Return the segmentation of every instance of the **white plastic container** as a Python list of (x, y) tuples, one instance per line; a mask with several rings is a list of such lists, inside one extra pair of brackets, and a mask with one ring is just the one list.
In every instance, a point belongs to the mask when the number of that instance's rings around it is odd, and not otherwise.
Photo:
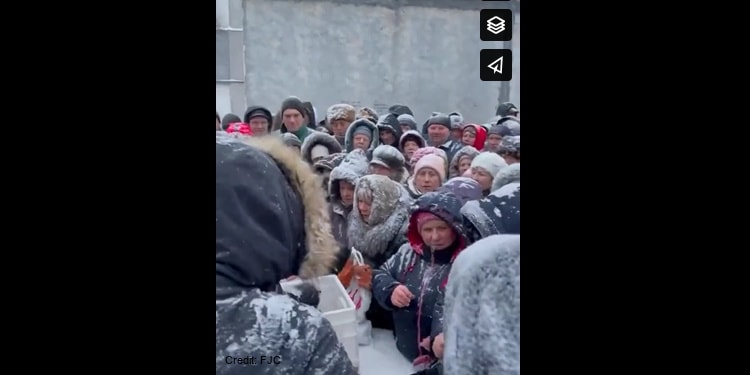
[[(318, 308), (322, 314), (331, 324), (339, 340), (345, 349), (351, 361), (355, 367), (359, 368), (359, 362), (357, 334), (357, 328), (354, 304), (336, 275), (328, 275), (317, 278), (318, 287), (321, 292), (320, 297), (320, 302)], [(294, 286), (303, 282), (299, 279), (295, 279), (290, 281), (284, 281), (280, 282), (282, 289), (288, 292), (293, 292)]]

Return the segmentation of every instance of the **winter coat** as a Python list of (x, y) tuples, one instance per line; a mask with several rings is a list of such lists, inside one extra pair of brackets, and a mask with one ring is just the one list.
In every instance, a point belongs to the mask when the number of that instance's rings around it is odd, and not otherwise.
[(365, 154), (363, 150), (354, 150), (345, 156), (339, 165), (332, 170), (329, 179), (328, 194), (330, 198), (329, 211), (333, 235), (339, 245), (339, 256), (336, 269), (340, 271), (348, 259), (351, 252), (348, 243), (348, 218), (353, 206), (345, 207), (341, 204), (340, 186), (340, 182), (345, 181), (350, 183), (355, 186), (360, 178), (368, 173), (368, 162)]
[(307, 162), (312, 165), (314, 163), (311, 154), (313, 146), (322, 145), (327, 148), (329, 155), (342, 152), (342, 148), (341, 147), (334, 137), (326, 133), (317, 130), (306, 137), (301, 146), (301, 157)]
[(353, 149), (353, 146), (354, 134), (353, 134), (357, 127), (364, 125), (370, 129), (372, 133), (372, 137), (370, 140), (370, 144), (367, 151), (369, 157), (372, 152), (379, 144), (379, 132), (377, 126), (372, 122), (365, 118), (356, 120), (351, 124), (347, 130), (345, 137), (345, 151), (350, 153)]
[(495, 191), (510, 183), (520, 183), (520, 163), (515, 163), (501, 169), (498, 173), (493, 179), (492, 187), (492, 191)]
[(462, 252), (455, 261), (450, 274), (444, 301), (444, 350), (443, 365), (445, 374), (460, 375), (494, 374), (501, 375), (520, 375), (520, 235), (495, 235), (477, 242)]
[(475, 201), (469, 201), (462, 207), (461, 212), (465, 219), (465, 225), (469, 234), (470, 241), (474, 242), (495, 234), (520, 234), (520, 183), (508, 183), (485, 198)]
[(267, 132), (271, 134), (272, 127), (272, 123), (273, 117), (271, 113), (267, 108), (260, 106), (251, 106), (246, 109), (243, 118), (243, 122), (248, 123), (250, 122), (250, 115), (254, 112), (261, 110), (267, 117), (268, 123)]
[[(408, 226), (409, 208), (411, 201), (401, 186), (387, 177), (378, 175), (368, 175), (360, 178), (356, 186), (353, 207), (348, 219), (348, 236), (349, 246), (355, 248), (361, 252), (366, 263), (375, 269), (381, 265), (398, 250), (400, 246), (406, 242), (406, 233)], [(371, 192), (373, 199), (368, 224), (362, 220), (358, 207), (357, 191), (366, 189)]]
[(459, 164), (461, 157), (466, 156), (473, 160), (480, 153), (475, 147), (469, 146), (465, 146), (460, 149), (455, 155), (451, 161), (449, 167), (449, 172), (448, 179), (460, 176), (459, 171)]
[[(428, 336), (432, 339), (442, 332), (442, 300), (452, 262), (465, 246), (466, 242), (460, 212), (461, 202), (451, 193), (432, 192), (424, 195), (416, 202), (411, 214), (408, 235), (409, 242), (400, 247), (397, 253), (378, 269), (373, 271), (373, 296), (382, 307), (393, 312), (394, 330), (398, 350), (410, 361), (422, 355), (430, 354), (419, 348), (419, 342)], [(456, 242), (450, 247), (441, 251), (433, 251), (425, 245), (417, 229), (416, 220), (417, 214), (424, 211), (432, 213), (450, 224), (457, 235)], [(406, 308), (396, 308), (391, 301), (393, 290), (400, 284), (405, 285), (416, 298)]]
[(459, 176), (451, 179), (441, 186), (438, 191), (450, 192), (455, 195), (460, 200), (462, 205), (469, 201), (481, 199), (483, 195), (482, 189), (477, 181), (468, 177)]
[(399, 142), (402, 135), (402, 131), (396, 114), (388, 113), (381, 116), (376, 124), (379, 130), (379, 134), (384, 130), (390, 130), (394, 135), (394, 141), (389, 145), (399, 150)]
[[(304, 280), (329, 273), (334, 263), (336, 246), (326, 213), (326, 203), (317, 179), (308, 166), (276, 137), (251, 138), (242, 142), (217, 132), (216, 143), (216, 374), (320, 374), (356, 374), (354, 368), (331, 325), (316, 308), (302, 303), (287, 295), (274, 292), (280, 280), (292, 275), (298, 275)], [(233, 361), (247, 357), (280, 356), (282, 363), (275, 365), (243, 365)]]

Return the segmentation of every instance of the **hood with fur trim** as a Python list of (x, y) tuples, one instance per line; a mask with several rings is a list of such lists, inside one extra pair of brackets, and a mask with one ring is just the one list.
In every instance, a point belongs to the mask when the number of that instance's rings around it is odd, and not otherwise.
[(311, 165), (315, 162), (312, 158), (312, 149), (314, 146), (321, 145), (325, 146), (328, 151), (329, 155), (342, 152), (341, 146), (335, 138), (327, 133), (319, 132), (312, 132), (306, 137), (301, 146), (301, 155), (303, 159)]
[(216, 133), (216, 283), (218, 296), (220, 290), (236, 290), (240, 292), (249, 288), (272, 289), (281, 279), (294, 275), (307, 279), (328, 274), (335, 264), (338, 246), (332, 234), (327, 205), (320, 180), (312, 171), (310, 167), (276, 137), (253, 137), (240, 140)]
[(418, 144), (419, 148), (423, 148), (427, 146), (425, 139), (418, 131), (414, 130), (410, 130), (404, 133), (400, 138), (399, 145), (399, 150), (403, 152), (405, 142), (410, 140), (414, 141)]

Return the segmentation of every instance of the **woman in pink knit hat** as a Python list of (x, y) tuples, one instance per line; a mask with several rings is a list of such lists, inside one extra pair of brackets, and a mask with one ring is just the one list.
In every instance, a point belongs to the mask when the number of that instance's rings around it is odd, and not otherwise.
[(429, 154), (420, 158), (414, 167), (414, 173), (407, 181), (406, 188), (412, 198), (415, 199), (428, 192), (437, 191), (446, 179), (446, 160), (435, 154)]

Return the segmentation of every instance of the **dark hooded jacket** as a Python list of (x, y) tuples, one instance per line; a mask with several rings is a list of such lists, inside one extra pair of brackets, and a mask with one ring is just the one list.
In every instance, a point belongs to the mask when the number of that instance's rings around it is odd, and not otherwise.
[(404, 151), (404, 146), (407, 141), (412, 141), (416, 142), (419, 148), (424, 148), (427, 144), (425, 140), (419, 132), (415, 130), (410, 130), (403, 133), (400, 138), (399, 143), (399, 149), (404, 155), (406, 162), (407, 160), (406, 167), (410, 175), (412, 172), (412, 166)]
[(351, 124), (347, 130), (345, 137), (345, 150), (347, 153), (352, 151), (353, 149), (354, 132), (356, 128), (363, 125), (370, 129), (372, 133), (372, 137), (370, 140), (370, 145), (367, 150), (368, 158), (372, 155), (373, 150), (379, 145), (379, 134), (377, 126), (372, 122), (365, 118), (361, 118), (356, 120)]
[[(397, 116), (391, 113), (389, 113), (380, 117), (378, 121), (377, 126), (379, 131), (379, 135), (382, 135), (383, 130), (387, 130), (391, 131), (394, 135), (394, 141), (389, 145), (399, 150), (399, 143), (402, 133), (401, 127), (397, 118)], [(380, 144), (384, 144), (381, 140)]]
[(267, 131), (270, 135), (272, 129), (273, 117), (271, 113), (267, 108), (260, 106), (251, 106), (247, 108), (243, 117), (243, 122), (249, 123), (250, 116), (253, 112), (260, 111), (264, 114), (268, 121), (268, 126)]
[(520, 234), (520, 182), (515, 182), (506, 184), (499, 189), (494, 191), (484, 199), (467, 202), (461, 210), (461, 212), (464, 217), (469, 239), (474, 242), (495, 234)]
[(449, 173), (448, 178), (452, 178), (462, 176), (459, 173), (459, 165), (461, 157), (468, 156), (472, 160), (481, 153), (477, 149), (471, 146), (465, 146), (458, 150), (453, 158), (450, 163), (449, 168)]
[(341, 181), (345, 181), (355, 186), (360, 178), (367, 174), (368, 170), (368, 162), (364, 150), (354, 150), (345, 156), (341, 163), (331, 171), (329, 179), (328, 193), (329, 197), (329, 212), (333, 235), (339, 245), (339, 255), (337, 262), (336, 269), (341, 270), (350, 256), (351, 251), (348, 245), (348, 219), (352, 209), (353, 205), (346, 207), (341, 204), (340, 185)]
[[(322, 373), (355, 374), (354, 368), (331, 325), (315, 307), (304, 304), (287, 295), (275, 293), (279, 280), (297, 274), (304, 280), (328, 273), (334, 264), (336, 244), (330, 231), (323, 194), (309, 167), (275, 137), (250, 138), (242, 142), (217, 132), (216, 141), (216, 374), (301, 374), (310, 375)], [(249, 356), (281, 356), (281, 363), (274, 366), (255, 366), (227, 363), (227, 358)]]
[(306, 137), (301, 146), (301, 157), (307, 162), (312, 165), (314, 162), (311, 155), (312, 148), (317, 145), (324, 145), (328, 151), (329, 155), (342, 152), (342, 149), (335, 137), (324, 132), (316, 131)]
[[(409, 360), (413, 360), (421, 355), (428, 355), (432, 353), (419, 348), (418, 342), (427, 337), (432, 339), (442, 332), (442, 302), (452, 262), (466, 245), (466, 241), (460, 213), (461, 202), (452, 193), (438, 192), (431, 192), (420, 197), (411, 211), (408, 233), (409, 242), (405, 244), (384, 264), (373, 272), (373, 296), (382, 307), (393, 312), (394, 330), (398, 350)], [(441, 251), (433, 251), (425, 245), (417, 228), (416, 219), (419, 212), (429, 212), (443, 219), (454, 229), (457, 238), (452, 246)], [(391, 296), (397, 285), (405, 285), (415, 297), (406, 308), (396, 308), (391, 301)]]

